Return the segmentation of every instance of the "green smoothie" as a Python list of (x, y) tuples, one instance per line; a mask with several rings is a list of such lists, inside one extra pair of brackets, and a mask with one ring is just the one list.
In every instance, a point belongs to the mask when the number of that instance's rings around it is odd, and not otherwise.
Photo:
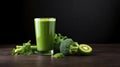
[(52, 50), (53, 50), (53, 44), (55, 32), (55, 28), (56, 20), (55, 18), (35, 18), (34, 21), (35, 26), (35, 30), (36, 40), (37, 50), (42, 53), (46, 53)]

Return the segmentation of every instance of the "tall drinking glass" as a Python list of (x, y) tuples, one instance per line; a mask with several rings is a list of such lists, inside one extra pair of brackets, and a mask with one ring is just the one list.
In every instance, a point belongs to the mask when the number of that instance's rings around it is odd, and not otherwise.
[(55, 32), (55, 28), (56, 24), (55, 26), (56, 22), (56, 18), (34, 18), (35, 32), (36, 41), (37, 49), (39, 53), (39, 54), (44, 55), (51, 55), (53, 50), (53, 44)]

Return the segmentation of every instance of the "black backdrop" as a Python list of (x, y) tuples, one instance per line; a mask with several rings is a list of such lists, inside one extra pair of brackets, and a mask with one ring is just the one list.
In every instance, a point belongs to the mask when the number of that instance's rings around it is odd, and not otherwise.
[(120, 23), (120, 1), (118, 0), (7, 0), (9, 1), (5, 1), (1, 2), (5, 5), (1, 5), (2, 9), (1, 7), (2, 14), (1, 16), (2, 18), (0, 26), (0, 44), (17, 44), (25, 42), (29, 40), (32, 40), (32, 43), (35, 43), (34, 20), (33, 22), (34, 18), (39, 17), (56, 17), (57, 21), (56, 28), (56, 33), (61, 33), (62, 35), (66, 35), (71, 38), (75, 41), (77, 41), (80, 43), (120, 43), (120, 32), (119, 27)]

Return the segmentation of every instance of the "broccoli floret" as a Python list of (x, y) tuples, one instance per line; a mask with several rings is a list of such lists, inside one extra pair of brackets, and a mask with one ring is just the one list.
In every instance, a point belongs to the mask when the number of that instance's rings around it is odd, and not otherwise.
[(63, 58), (64, 56), (64, 54), (62, 53), (57, 53), (52, 56), (52, 57), (57, 59), (58, 58)]
[(75, 42), (70, 38), (66, 39), (65, 40), (61, 42), (60, 48), (60, 52), (64, 54), (65, 55), (71, 55), (76, 54), (80, 51), (78, 51), (78, 46), (79, 46), (77, 42)]

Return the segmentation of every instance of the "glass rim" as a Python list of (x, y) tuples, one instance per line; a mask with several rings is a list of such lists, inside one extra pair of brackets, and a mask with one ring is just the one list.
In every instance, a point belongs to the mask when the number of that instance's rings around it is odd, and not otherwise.
[(34, 21), (56, 21), (56, 18), (34, 18)]

